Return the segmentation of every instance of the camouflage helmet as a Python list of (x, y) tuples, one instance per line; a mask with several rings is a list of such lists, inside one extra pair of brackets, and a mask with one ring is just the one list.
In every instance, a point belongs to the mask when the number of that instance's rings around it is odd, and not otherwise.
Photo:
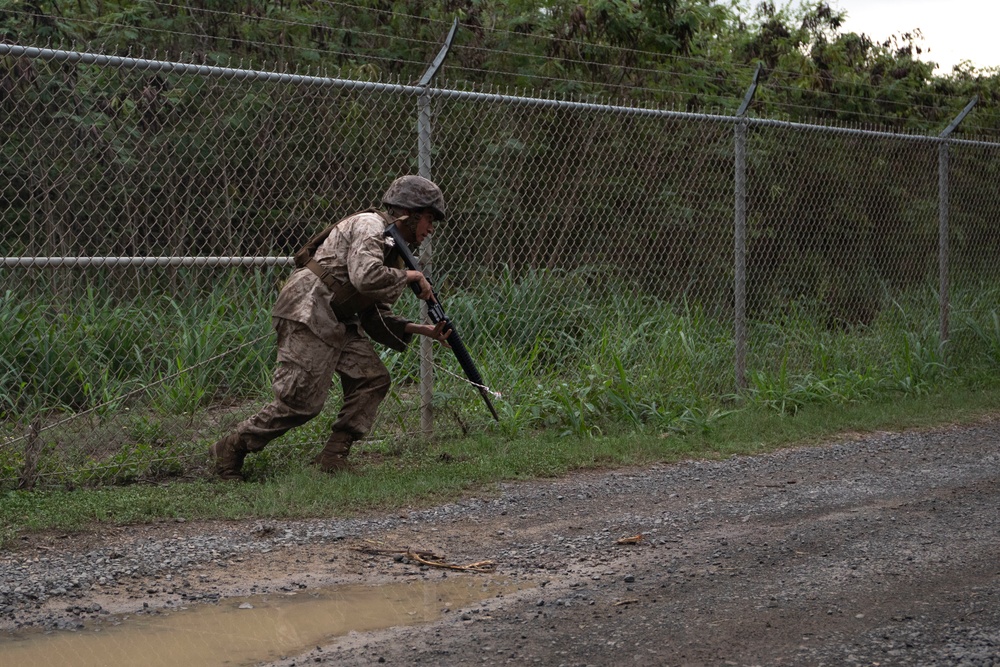
[(390, 185), (382, 199), (384, 205), (413, 210), (428, 208), (432, 210), (437, 221), (445, 217), (445, 203), (443, 195), (439, 187), (431, 181), (420, 176), (408, 175), (398, 178)]

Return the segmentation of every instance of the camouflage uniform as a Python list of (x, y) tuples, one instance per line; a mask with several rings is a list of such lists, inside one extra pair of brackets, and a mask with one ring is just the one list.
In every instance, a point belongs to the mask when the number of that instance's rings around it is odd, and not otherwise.
[(348, 443), (366, 434), (374, 422), (379, 405), (388, 392), (391, 381), (387, 371), (366, 335), (399, 351), (405, 350), (413, 335), (404, 331), (408, 320), (394, 315), (389, 308), (406, 288), (406, 273), (395, 251), (384, 243), (385, 220), (377, 213), (358, 213), (336, 225), (313, 257), (341, 287), (335, 293), (309, 268), (297, 269), (284, 286), (271, 314), (278, 338), (277, 366), (273, 379), (274, 401), (237, 426), (236, 432), (248, 451), (257, 451), (293, 427), (306, 423), (321, 412), (336, 372), (340, 377), (344, 396), (343, 407), (331, 429)]
[[(278, 364), (272, 381), (274, 400), (208, 449), (218, 475), (224, 479), (239, 480), (245, 455), (264, 448), (268, 442), (317, 416), (323, 408), (335, 372), (340, 378), (345, 400), (325, 447), (314, 461), (324, 472), (344, 470), (351, 443), (368, 432), (392, 381), (368, 338), (402, 352), (413, 338), (406, 330), (410, 322), (393, 314), (390, 308), (407, 286), (407, 273), (397, 251), (383, 234), (391, 220), (387, 214), (365, 211), (338, 222), (327, 235), (314, 237), (296, 256), (297, 269), (283, 288), (272, 312), (278, 339)], [(382, 202), (392, 210), (406, 212), (400, 219), (416, 235), (424, 222), (411, 220), (411, 213), (431, 212), (435, 221), (445, 218), (445, 203), (440, 188), (426, 178), (410, 175), (395, 179), (386, 192)]]

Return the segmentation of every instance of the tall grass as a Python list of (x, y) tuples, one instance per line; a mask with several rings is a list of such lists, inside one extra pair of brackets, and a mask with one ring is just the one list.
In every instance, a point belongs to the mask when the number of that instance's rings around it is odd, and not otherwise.
[[(540, 430), (566, 436), (630, 433), (704, 433), (736, 410), (760, 409), (793, 415), (807, 405), (865, 403), (901, 396), (921, 396), (953, 386), (996, 386), (1000, 364), (1000, 287), (979, 286), (953, 295), (951, 340), (943, 347), (938, 339), (937, 296), (929, 289), (896, 297), (869, 324), (835, 325), (804, 307), (786, 307), (750, 324), (748, 390), (736, 396), (731, 318), (692, 303), (670, 303), (640, 293), (629, 285), (608, 285), (587, 271), (569, 273), (537, 272), (518, 278), (506, 274), (472, 292), (442, 297), (489, 386), (503, 394), (495, 403), (503, 420), (494, 426), (476, 393), (462, 381), (460, 367), (447, 352), (436, 352), (435, 407), (442, 432), (493, 429), (500, 435), (513, 437)], [(268, 395), (274, 353), (269, 313), (275, 295), (274, 276), (264, 272), (229, 271), (207, 286), (182, 283), (173, 293), (116, 297), (114, 288), (83, 288), (69, 302), (61, 295), (5, 293), (0, 312), (0, 435), (21, 436), (31, 423), (47, 423), (83, 412), (88, 438), (44, 437), (39, 469), (66, 483), (104, 483), (197, 472), (204, 463), (204, 443), (219, 434), (207, 426), (211, 411), (258, 402)], [(375, 436), (397, 436), (412, 426), (419, 369), (418, 354), (382, 353), (395, 381), (391, 404)], [(0, 448), (0, 485), (12, 483), (24, 461), (24, 445)], [(405, 295), (399, 310), (416, 319), (417, 303)], [(324, 424), (314, 424), (301, 431), (320, 441)], [(272, 449), (267, 464), (281, 464), (281, 449)]]
[[(269, 339), (270, 286), (256, 274), (248, 283), (246, 275), (231, 274), (208, 291), (179, 290), (188, 296), (138, 295), (123, 299), (90, 287), (77, 296), (16, 294), (8, 290), (0, 304), (0, 371), (6, 380), (0, 390), (0, 417), (12, 418), (18, 414), (40, 410), (81, 411), (95, 409), (107, 412), (122, 408), (121, 399), (137, 389), (150, 388), (143, 399), (167, 415), (181, 413), (205, 406), (220, 394), (243, 395), (259, 391), (259, 382), (268, 376), (272, 343)], [(237, 356), (225, 353), (249, 342), (253, 342)]]

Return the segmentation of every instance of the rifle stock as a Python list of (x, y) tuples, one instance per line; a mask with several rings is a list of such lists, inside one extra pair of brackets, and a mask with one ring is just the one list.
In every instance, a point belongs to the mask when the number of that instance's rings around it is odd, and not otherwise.
[[(435, 292), (432, 299), (426, 300), (429, 318), (435, 325), (442, 321), (446, 323), (451, 332), (447, 340), (460, 365), (468, 378), (478, 390), (494, 419), (499, 422), (499, 417), (491, 401), (485, 384), (476, 366), (466, 348), (453, 323), (447, 316)], [(399, 253), (408, 269), (422, 272), (422, 268), (413, 255), (395, 224), (390, 224), (384, 234), (392, 239)], [(420, 289), (418, 283), (410, 283), (411, 290), (419, 297)]]

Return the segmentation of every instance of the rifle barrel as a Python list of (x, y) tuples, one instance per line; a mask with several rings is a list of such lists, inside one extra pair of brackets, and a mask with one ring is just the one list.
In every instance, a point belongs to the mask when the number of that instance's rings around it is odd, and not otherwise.
[[(428, 310), (428, 315), (434, 325), (444, 320), (451, 332), (447, 339), (449, 345), (470, 382), (476, 387), (494, 419), (499, 422), (499, 417), (490, 399), (488, 390), (476, 366), (457, 331), (456, 327), (447, 316), (435, 292), (432, 299), (425, 300)], [(386, 230), (385, 234), (393, 240), (404, 262), (410, 270), (423, 271), (420, 265), (416, 260), (395, 224), (391, 224)], [(418, 283), (409, 283), (412, 290), (419, 298), (420, 290)]]

